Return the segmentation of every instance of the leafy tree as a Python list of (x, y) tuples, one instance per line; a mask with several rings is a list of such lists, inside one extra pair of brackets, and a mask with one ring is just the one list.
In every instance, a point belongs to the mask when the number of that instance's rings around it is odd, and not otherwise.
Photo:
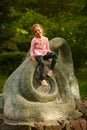
[[(16, 51), (28, 51), (29, 46), (32, 38), (31, 26), (35, 23), (39, 23), (42, 24), (45, 29), (47, 37), (49, 38), (49, 40), (53, 38), (53, 37), (57, 37), (57, 36), (65, 38), (68, 42), (71, 48), (73, 55), (73, 56), (75, 63), (75, 67), (79, 68), (79, 67), (83, 65), (79, 63), (85, 63), (86, 61), (86, 54), (87, 44), (86, 46), (87, 40), (87, 36), (86, 38), (87, 30), (87, 18), (85, 14), (86, 14), (87, 0), (73, 0), (75, 1), (69, 0), (48, 0), (50, 1), (43, 0), (45, 1), (37, 0), (24, 0), (26, 1), (20, 0), (19, 1), (13, 0), (15, 1), (9, 0), (3, 0), (5, 1), (1, 1), (0, 6), (0, 32), (0, 53), (2, 53), (5, 51), (9, 52)], [(79, 58), (77, 61), (77, 58), (80, 56), (80, 60)], [(82, 56), (82, 58), (79, 54), (78, 51)]]

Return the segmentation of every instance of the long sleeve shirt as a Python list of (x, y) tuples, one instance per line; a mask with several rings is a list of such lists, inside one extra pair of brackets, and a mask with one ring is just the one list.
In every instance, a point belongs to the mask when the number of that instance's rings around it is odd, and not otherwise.
[(42, 55), (43, 56), (47, 54), (47, 52), (50, 52), (49, 42), (47, 37), (43, 36), (42, 38), (38, 38), (34, 37), (31, 42), (30, 53), (31, 58), (33, 55), (34, 57), (38, 55)]

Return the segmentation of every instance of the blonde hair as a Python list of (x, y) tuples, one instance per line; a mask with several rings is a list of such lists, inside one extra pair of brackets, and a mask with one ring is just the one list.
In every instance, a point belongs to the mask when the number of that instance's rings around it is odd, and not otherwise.
[(40, 27), (42, 31), (43, 35), (44, 34), (44, 30), (41, 24), (34, 24), (32, 27), (32, 32), (34, 33), (35, 26), (36, 27)]

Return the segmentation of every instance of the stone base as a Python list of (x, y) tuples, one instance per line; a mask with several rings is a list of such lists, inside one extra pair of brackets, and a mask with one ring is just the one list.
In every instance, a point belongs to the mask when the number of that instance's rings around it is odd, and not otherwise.
[[(87, 101), (86, 99), (83, 103), (84, 103), (86, 109), (85, 114), (81, 114), (83, 115), (77, 119), (72, 120), (72, 119), (61, 121), (63, 122), (57, 122), (57, 123), (53, 125), (51, 124), (47, 125), (43, 125), (39, 123), (39, 124), (34, 126), (34, 127), (27, 125), (9, 125), (4, 123), (3, 119), (3, 115), (4, 114), (0, 113), (0, 130), (87, 130)], [(80, 105), (78, 102), (76, 102), (77, 106), (80, 106), (80, 110), (82, 108), (81, 105), (82, 104), (83, 107), (83, 104), (81, 103)]]
[(40, 124), (35, 126), (35, 127), (20, 125), (22, 126), (18, 125), (12, 125), (4, 124), (3, 121), (0, 121), (0, 130), (87, 130), (87, 117), (82, 117), (80, 118), (75, 120), (65, 121), (59, 122), (55, 125), (51, 125), (51, 124), (47, 126), (44, 125), (44, 126)]

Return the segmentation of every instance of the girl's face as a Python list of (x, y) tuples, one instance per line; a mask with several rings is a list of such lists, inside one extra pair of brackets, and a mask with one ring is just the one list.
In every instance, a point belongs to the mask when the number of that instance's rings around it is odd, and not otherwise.
[(35, 37), (40, 38), (42, 37), (43, 33), (42, 29), (38, 26), (36, 26), (33, 31), (35, 35)]

